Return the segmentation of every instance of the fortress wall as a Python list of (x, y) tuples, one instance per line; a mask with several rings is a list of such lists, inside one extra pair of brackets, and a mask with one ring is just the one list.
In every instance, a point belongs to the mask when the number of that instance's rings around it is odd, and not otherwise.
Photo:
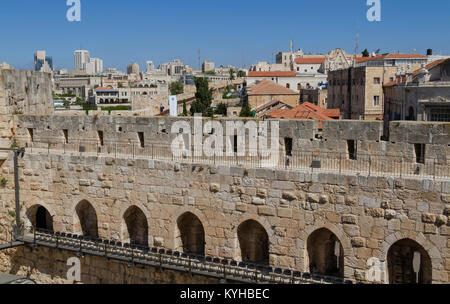
[[(435, 283), (449, 282), (450, 268), (450, 181), (380, 177), (347, 174), (317, 173), (268, 169), (247, 169), (240, 167), (193, 165), (149, 160), (96, 157), (79, 157), (67, 155), (43, 155), (27, 153), (20, 163), (22, 218), (27, 219), (27, 211), (38, 204), (44, 206), (51, 214), (55, 231), (80, 233), (80, 225), (75, 209), (79, 201), (88, 200), (97, 213), (99, 237), (124, 241), (128, 238), (124, 215), (130, 205), (142, 209), (148, 223), (148, 246), (161, 246), (171, 249), (179, 248), (177, 219), (186, 212), (194, 213), (205, 229), (205, 254), (238, 260), (242, 260), (237, 230), (240, 224), (248, 220), (254, 220), (264, 227), (269, 239), (269, 256), (271, 266), (308, 271), (308, 239), (317, 229), (325, 228), (335, 234), (343, 246), (344, 256), (344, 274), (346, 278), (365, 279), (368, 258), (374, 257), (386, 263), (388, 249), (397, 241), (407, 238), (415, 241), (425, 249), (432, 262), (432, 278)], [(0, 195), (3, 205), (1, 225), (3, 239), (13, 217), (7, 214), (14, 209), (13, 187), (9, 183)], [(12, 260), (19, 259), (22, 273), (32, 268), (20, 258), (20, 251), (8, 254), (2, 253), (3, 271), (14, 271)], [(3, 173), (12, 181), (12, 161), (3, 164)], [(109, 275), (95, 274), (106, 282), (118, 282)], [(52, 264), (52, 255), (47, 259), (41, 257), (43, 263)], [(51, 268), (41, 281), (49, 281), (48, 275), (53, 275)], [(33, 255), (25, 253), (26, 259), (33, 260)], [(31, 226), (29, 218), (25, 225)], [(85, 279), (90, 283), (95, 279)]]

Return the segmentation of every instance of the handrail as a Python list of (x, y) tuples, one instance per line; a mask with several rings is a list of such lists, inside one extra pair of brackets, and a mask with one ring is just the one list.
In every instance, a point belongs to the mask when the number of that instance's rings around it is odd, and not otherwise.
[(437, 179), (450, 179), (450, 159), (444, 158), (417, 158), (411, 155), (394, 155), (369, 153), (360, 151), (355, 155), (342, 152), (328, 151), (304, 151), (294, 150), (290, 156), (280, 150), (278, 159), (263, 158), (257, 150), (246, 149), (246, 153), (242, 156), (236, 153), (208, 156), (193, 156), (193, 149), (189, 150), (178, 148), (175, 152), (180, 155), (175, 155), (171, 145), (164, 144), (152, 144), (141, 142), (125, 142), (104, 140), (103, 143), (93, 140), (84, 139), (76, 141), (72, 140), (68, 143), (50, 137), (47, 141), (39, 141), (29, 142), (25, 152), (45, 154), (69, 153), (81, 156), (103, 156), (118, 157), (123, 156), (134, 159), (150, 159), (184, 163), (239, 166), (243, 166), (247, 168), (262, 168), (267, 167), (288, 170), (307, 170), (313, 172), (331, 172), (365, 174), (369, 176), (410, 177)]
[(354, 284), (354, 281), (341, 278), (300, 272), (286, 269), (276, 268), (266, 265), (260, 265), (224, 259), (185, 253), (159, 248), (151, 248), (143, 246), (126, 244), (103, 239), (50, 231), (41, 229), (33, 230), (34, 233), (22, 236), (22, 241), (33, 246), (43, 246), (76, 252), (77, 256), (81, 257), (86, 254), (129, 262), (129, 266), (137, 264), (147, 265), (164, 269), (206, 276), (231, 281), (246, 283), (293, 284)]

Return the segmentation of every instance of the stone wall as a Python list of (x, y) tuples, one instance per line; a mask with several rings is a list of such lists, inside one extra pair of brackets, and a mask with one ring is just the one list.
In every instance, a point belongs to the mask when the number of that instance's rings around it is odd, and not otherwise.
[[(342, 246), (343, 274), (346, 278), (365, 279), (368, 258), (375, 257), (385, 264), (390, 247), (399, 240), (410, 239), (421, 245), (430, 257), (433, 283), (448, 283), (450, 272), (450, 220), (450, 181), (362, 176), (347, 174), (315, 173), (266, 169), (247, 169), (240, 167), (183, 164), (142, 159), (128, 159), (27, 153), (20, 163), (22, 217), (29, 228), (31, 223), (29, 210), (38, 205), (45, 207), (52, 217), (55, 231), (81, 233), (76, 208), (81, 201), (88, 201), (96, 211), (99, 237), (122, 241), (128, 237), (125, 215), (132, 205), (142, 211), (148, 223), (148, 246), (161, 246), (171, 249), (177, 248), (179, 235), (178, 219), (185, 214), (191, 214), (198, 218), (205, 230), (205, 254), (230, 259), (242, 260), (239, 238), (250, 238), (238, 235), (239, 226), (249, 220), (259, 223), (268, 235), (269, 262), (273, 266), (309, 271), (308, 239), (316, 231), (325, 228), (336, 236)], [(52, 263), (56, 252), (38, 251), (39, 262), (31, 252), (20, 250), (2, 254), (3, 271), (23, 274), (30, 270), (37, 282), (60, 282), (61, 270)], [(121, 275), (117, 275), (109, 265), (90, 270), (83, 282), (122, 282)], [(13, 186), (8, 185), (0, 197), (5, 206), (2, 212), (2, 239), (10, 220), (8, 213), (14, 206)], [(12, 181), (12, 160), (3, 164), (3, 173)], [(44, 271), (33, 272), (30, 260), (46, 265)], [(153, 275), (151, 270), (136, 274), (135, 280), (141, 280), (142, 276)], [(158, 278), (164, 283), (170, 279)], [(104, 261), (100, 263), (116, 263)]]
[[(11, 138), (15, 135), (14, 131), (13, 114), (44, 114), (48, 115), (53, 113), (53, 103), (51, 87), (51, 75), (47, 73), (17, 70), (0, 70), (0, 147), (7, 148), (11, 147)], [(4, 154), (0, 154), (0, 159), (3, 159), (7, 156)]]
[[(348, 143), (353, 140), (359, 154), (368, 154), (389, 157), (393, 156), (402, 158), (408, 162), (415, 162), (415, 144), (426, 144), (426, 157), (430, 159), (437, 159), (438, 163), (446, 163), (450, 154), (450, 123), (404, 122), (390, 122), (391, 138), (386, 141), (381, 140), (383, 133), (383, 121), (362, 121), (340, 120), (323, 121), (323, 131), (319, 133), (317, 121), (309, 120), (279, 120), (279, 132), (281, 152), (284, 153), (285, 138), (292, 138), (293, 150), (298, 153), (306, 152), (325, 153), (342, 153), (345, 157), (349, 152)], [(192, 136), (195, 132), (194, 119), (190, 118), (106, 116), (97, 114), (93, 116), (67, 116), (19, 115), (15, 125), (18, 143), (23, 146), (48, 147), (48, 142), (55, 143), (62, 143), (66, 141), (63, 129), (67, 131), (67, 143), (73, 144), (83, 141), (98, 142), (98, 131), (102, 131), (105, 143), (115, 143), (140, 145), (138, 133), (142, 131), (144, 140), (147, 146), (153, 145), (170, 146), (174, 138), (178, 136), (178, 129), (172, 134), (172, 126), (175, 121), (184, 121), (189, 124)], [(216, 119), (222, 126), (225, 136), (227, 122), (243, 121), (237, 119)], [(270, 123), (278, 120), (268, 120), (268, 138), (270, 138)], [(250, 119), (243, 122), (259, 122), (263, 121)], [(31, 141), (30, 132), (32, 128), (34, 144)], [(246, 144), (249, 140), (248, 131), (246, 131)], [(203, 125), (210, 120), (204, 118)], [(205, 133), (203, 140), (211, 134)]]

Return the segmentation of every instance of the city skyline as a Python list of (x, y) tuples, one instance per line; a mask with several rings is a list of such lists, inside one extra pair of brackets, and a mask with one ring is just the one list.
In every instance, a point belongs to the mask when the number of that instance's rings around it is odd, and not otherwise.
[[(38, 50), (44, 50), (53, 56), (55, 69), (66, 68), (70, 70), (74, 69), (73, 52), (78, 49), (86, 49), (104, 60), (104, 68), (114, 67), (124, 72), (128, 64), (136, 61), (143, 70), (148, 59), (157, 65), (178, 58), (195, 69), (199, 68), (197, 51), (201, 49), (201, 63), (205, 60), (215, 62), (216, 66), (232, 64), (240, 68), (244, 62), (248, 66), (259, 61), (273, 62), (275, 53), (289, 50), (289, 43), (293, 39), (295, 49), (301, 48), (304, 52), (324, 53), (339, 47), (350, 53), (354, 53), (356, 32), (359, 32), (359, 52), (366, 48), (370, 51), (415, 53), (425, 54), (427, 48), (432, 48), (435, 54), (450, 54), (450, 40), (442, 36), (450, 23), (445, 17), (446, 8), (450, 6), (447, 1), (435, 0), (435, 4), (443, 9), (437, 11), (432, 8), (419, 6), (419, 1), (409, 1), (410, 6), (405, 7), (400, 4), (382, 1), (382, 22), (370, 22), (366, 20), (367, 1), (354, 0), (343, 2), (325, 1), (320, 5), (311, 1), (289, 1), (282, 7), (275, 7), (267, 1), (260, 2), (258, 7), (250, 1), (243, 3), (231, 1), (226, 8), (202, 0), (190, 5), (179, 1), (169, 8), (160, 3), (149, 3), (135, 0), (136, 6), (131, 7), (116, 1), (82, 2), (82, 22), (67, 22), (66, 17), (67, 6), (64, 1), (54, 1), (50, 4), (29, 3), (25, 6), (15, 3), (6, 3), (0, 15), (0, 19), (12, 29), (2, 35), (7, 43), (0, 49), (0, 62), (5, 61), (19, 69), (33, 69), (33, 54)], [(16, 18), (14, 11), (20, 11), (25, 18)], [(428, 22), (410, 22), (424, 19)], [(43, 14), (33, 14), (39, 9)], [(287, 11), (285, 5), (293, 8)], [(433, 18), (428, 18), (433, 13)]]

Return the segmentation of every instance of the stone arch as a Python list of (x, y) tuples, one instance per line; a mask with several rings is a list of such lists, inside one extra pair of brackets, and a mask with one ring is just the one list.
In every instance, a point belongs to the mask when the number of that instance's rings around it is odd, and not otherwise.
[(422, 247), (426, 252), (430, 258), (431, 262), (431, 273), (432, 281), (439, 281), (439, 274), (436, 270), (440, 269), (442, 263), (442, 259), (441, 254), (439, 249), (428, 240), (426, 238), (423, 233), (407, 232), (401, 232), (399, 231), (386, 237), (381, 248), (382, 252), (381, 262), (381, 266), (384, 271), (384, 275), (381, 276), (384, 278), (384, 282), (389, 283), (390, 280), (389, 276), (388, 255), (390, 248), (396, 243), (404, 239), (409, 239), (413, 241)]
[(123, 242), (127, 242), (131, 244), (143, 246), (148, 246), (148, 225), (147, 218), (145, 214), (142, 209), (134, 205), (128, 208), (123, 214), (123, 227), (124, 227), (122, 235)]
[(307, 268), (310, 273), (324, 275), (339, 277), (344, 277), (344, 249), (340, 240), (333, 232), (326, 228), (319, 228), (309, 235), (307, 241), (308, 268)]
[[(425, 249), (419, 244), (413, 240), (406, 238), (396, 242), (389, 248), (387, 258), (387, 272), (389, 284), (412, 284), (416, 283), (421, 284), (432, 284), (432, 266), (431, 259)], [(414, 262), (420, 262), (416, 265), (417, 269), (414, 268)], [(415, 261), (415, 257), (418, 252), (418, 257)], [(418, 273), (414, 272), (418, 269)]]
[(302, 232), (299, 240), (298, 247), (303, 249), (304, 257), (303, 255), (304, 266), (303, 271), (308, 272), (310, 271), (310, 263), (307, 242), (309, 237), (316, 231), (322, 229), (326, 229), (335, 235), (340, 242), (343, 250), (342, 254), (343, 258), (343, 269), (342, 269), (344, 277), (350, 277), (354, 275), (354, 271), (348, 265), (350, 261), (354, 256), (354, 252), (350, 240), (347, 236), (342, 229), (339, 228), (335, 225), (327, 222), (323, 221), (316, 221), (316, 224), (306, 229)]
[(87, 200), (82, 200), (76, 205), (75, 210), (76, 217), (77, 221), (75, 221), (74, 226), (74, 232), (78, 232), (83, 234), (84, 236), (88, 236), (97, 238), (99, 236), (98, 229), (98, 222), (97, 213), (95, 209), (91, 203)]
[(194, 214), (190, 212), (186, 212), (177, 218), (177, 225), (175, 241), (175, 250), (181, 251), (187, 253), (192, 253), (200, 255), (205, 255), (205, 232), (204, 227), (202, 223), (198, 217)]
[(26, 215), (30, 225), (34, 228), (39, 230), (54, 231), (53, 224), (53, 219), (54, 215), (52, 215), (47, 206), (45, 206), (42, 204), (36, 204), (26, 209)]
[(182, 207), (178, 207), (171, 218), (169, 234), (172, 237), (167, 240), (166, 247), (171, 248), (175, 250), (180, 249), (178, 251), (182, 250), (182, 244), (180, 236), (180, 232), (178, 226), (178, 222), (179, 218), (185, 214), (190, 213), (200, 220), (200, 222), (203, 226), (205, 232), (205, 255), (208, 251), (208, 247), (206, 245), (210, 243), (211, 227), (209, 224), (209, 221), (202, 212), (191, 206), (186, 206)]
[(237, 229), (237, 235), (239, 243), (240, 253), (242, 261), (251, 263), (262, 264), (269, 264), (270, 258), (270, 251), (269, 249), (270, 245), (269, 236), (266, 229), (257, 221), (252, 219), (248, 219), (240, 224)]
[(272, 244), (271, 242), (274, 238), (274, 232), (266, 218), (255, 215), (248, 214), (244, 214), (239, 217), (238, 221), (239, 225), (233, 225), (232, 230), (233, 228), (233, 234), (234, 238), (232, 242), (234, 249), (234, 259), (238, 261), (242, 261), (242, 255), (241, 248), (238, 235), (238, 229), (241, 224), (247, 221), (251, 220), (255, 221), (262, 226), (268, 235), (269, 243), (269, 261), (270, 259), (270, 254), (272, 251)]

